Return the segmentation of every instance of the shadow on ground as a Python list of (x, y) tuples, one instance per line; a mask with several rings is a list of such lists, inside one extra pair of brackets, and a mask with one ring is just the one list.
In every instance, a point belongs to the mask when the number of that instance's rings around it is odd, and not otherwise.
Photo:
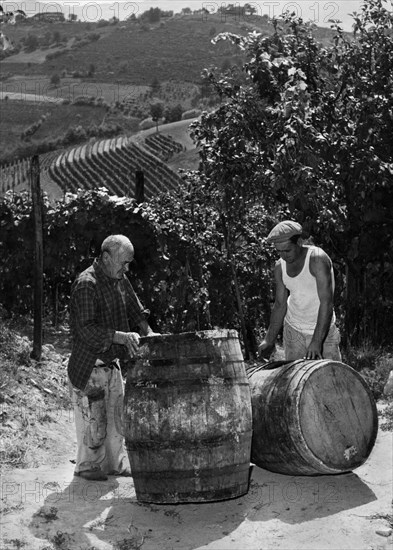
[(247, 499), (254, 502), (248, 518), (254, 521), (267, 521), (278, 517), (281, 521), (291, 524), (298, 524), (333, 515), (343, 511), (353, 509), (376, 500), (377, 498), (373, 491), (354, 473), (335, 475), (307, 476), (287, 476), (268, 472), (255, 466)]
[(245, 496), (230, 500), (214, 503), (166, 505), (144, 504), (136, 500), (132, 478), (110, 478), (105, 482), (88, 482), (77, 477), (62, 486), (56, 482), (48, 482), (43, 486), (46, 493), (41, 507), (34, 515), (28, 527), (36, 538), (47, 540), (57, 548), (68, 550), (106, 549), (133, 550), (141, 548), (148, 550), (160, 548), (160, 550), (173, 549), (184, 550), (202, 547), (229, 537), (244, 522), (258, 522), (263, 525), (273, 519), (290, 524), (299, 524), (328, 516), (366, 504), (376, 499), (375, 493), (353, 473), (337, 476), (295, 477), (272, 473), (253, 466), (249, 491)]

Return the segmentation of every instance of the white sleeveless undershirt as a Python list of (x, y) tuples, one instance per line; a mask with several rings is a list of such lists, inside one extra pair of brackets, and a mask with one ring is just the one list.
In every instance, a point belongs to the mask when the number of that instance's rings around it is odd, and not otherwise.
[[(318, 296), (316, 279), (310, 272), (309, 264), (312, 251), (323, 252), (320, 248), (313, 246), (307, 246), (308, 250), (302, 271), (295, 277), (288, 276), (286, 268), (286, 262), (281, 259), (281, 263), (283, 283), (290, 293), (287, 303), (287, 310), (285, 320), (289, 324), (295, 329), (305, 334), (313, 334), (316, 326), (320, 301)], [(334, 277), (333, 268), (331, 268), (331, 272), (333, 283), (333, 291), (334, 289)], [(335, 324), (335, 315), (333, 311), (331, 324)]]

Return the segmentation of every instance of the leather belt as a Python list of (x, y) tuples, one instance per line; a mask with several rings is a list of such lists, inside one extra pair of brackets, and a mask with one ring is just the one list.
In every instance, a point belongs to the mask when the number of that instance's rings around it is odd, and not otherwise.
[(95, 363), (95, 367), (105, 367), (113, 370), (113, 369), (117, 368), (116, 369), (120, 370), (120, 366), (119, 359), (116, 358), (108, 363), (104, 363), (102, 360), (98, 359), (97, 359)]

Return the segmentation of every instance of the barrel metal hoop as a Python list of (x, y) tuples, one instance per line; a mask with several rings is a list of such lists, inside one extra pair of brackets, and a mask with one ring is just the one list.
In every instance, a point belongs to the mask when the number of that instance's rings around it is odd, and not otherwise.
[(132, 475), (135, 480), (143, 479), (147, 478), (150, 481), (154, 480), (161, 481), (164, 474), (166, 480), (188, 479), (197, 477), (202, 478), (212, 479), (212, 475), (217, 476), (223, 476), (227, 475), (232, 476), (241, 472), (245, 472), (250, 470), (250, 462), (245, 462), (232, 464), (222, 467), (217, 466), (212, 468), (193, 468), (186, 470), (155, 471), (145, 470), (140, 470), (137, 472), (132, 472)]
[(126, 441), (126, 447), (128, 451), (141, 450), (149, 450), (158, 449), (162, 450), (185, 449), (196, 449), (205, 447), (210, 448), (219, 446), (233, 440), (240, 441), (244, 440), (249, 442), (252, 435), (252, 430), (237, 433), (233, 432), (228, 434), (217, 435), (213, 437), (198, 438), (198, 440), (184, 439), (185, 438), (165, 440), (160, 441), (154, 440)]
[(214, 385), (224, 385), (238, 387), (244, 386), (249, 387), (249, 383), (246, 379), (244, 382), (228, 377), (201, 377), (199, 378), (164, 379), (160, 378), (138, 379), (134, 381), (133, 380), (129, 382), (129, 387), (134, 388), (143, 388), (150, 389), (174, 387), (183, 388), (189, 388), (190, 390), (197, 386)]

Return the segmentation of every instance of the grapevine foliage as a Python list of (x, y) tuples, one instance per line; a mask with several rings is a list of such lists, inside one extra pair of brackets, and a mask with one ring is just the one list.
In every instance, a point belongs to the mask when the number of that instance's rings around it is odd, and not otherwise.
[[(163, 195), (153, 203), (137, 204), (134, 199), (110, 196), (106, 189), (68, 194), (54, 205), (45, 199), (43, 204), (44, 246), (44, 276), (45, 304), (47, 315), (57, 310), (66, 314), (71, 285), (77, 273), (86, 268), (99, 253), (101, 242), (109, 233), (122, 233), (130, 237), (135, 247), (135, 260), (132, 265), (130, 278), (143, 302), (151, 311), (151, 325), (162, 332), (178, 332), (219, 327), (240, 328), (233, 289), (231, 271), (223, 244), (220, 217), (214, 209), (206, 207), (203, 184), (191, 176), (177, 195)], [(4, 307), (15, 314), (32, 312), (34, 244), (34, 238), (30, 199), (26, 191), (19, 194), (8, 192), (0, 204), (0, 238), (3, 252), (0, 261), (0, 268), (3, 274), (0, 283), (0, 299)], [(243, 294), (247, 296), (246, 309), (250, 327), (266, 322), (271, 296), (267, 271), (270, 260), (263, 250), (260, 239), (267, 229), (257, 221), (263, 213), (258, 206), (250, 214), (242, 235), (242, 253), (238, 252), (240, 269), (239, 273)]]

